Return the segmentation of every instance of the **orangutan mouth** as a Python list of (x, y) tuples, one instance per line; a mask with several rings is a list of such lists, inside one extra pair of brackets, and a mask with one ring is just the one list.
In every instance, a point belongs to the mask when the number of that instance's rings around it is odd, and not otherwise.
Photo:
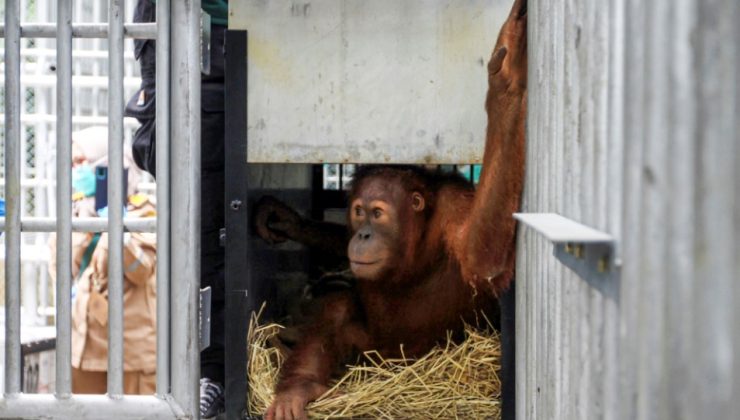
[(351, 264), (360, 265), (373, 265), (378, 263), (382, 261), (380, 260), (375, 260), (377, 261), (368, 262), (354, 261), (350, 261)]

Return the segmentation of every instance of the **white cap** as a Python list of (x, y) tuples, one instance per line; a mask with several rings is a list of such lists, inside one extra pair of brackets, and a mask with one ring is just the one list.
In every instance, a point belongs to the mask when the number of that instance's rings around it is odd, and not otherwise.
[[(108, 156), (108, 130), (106, 126), (93, 126), (72, 133), (73, 155), (73, 162), (78, 162), (84, 159), (93, 167), (98, 165), (107, 166)], [(127, 195), (131, 195), (135, 193), (139, 182), (141, 179), (141, 174), (139, 169), (135, 164), (132, 157), (130, 148), (126, 146), (124, 149), (124, 167), (128, 169), (128, 188)]]
[[(73, 147), (77, 148), (77, 152), (81, 153), (88, 162), (93, 163), (106, 156), (108, 152), (108, 129), (104, 126), (95, 126), (76, 131), (72, 133), (72, 139)], [(72, 156), (75, 160), (76, 156)]]

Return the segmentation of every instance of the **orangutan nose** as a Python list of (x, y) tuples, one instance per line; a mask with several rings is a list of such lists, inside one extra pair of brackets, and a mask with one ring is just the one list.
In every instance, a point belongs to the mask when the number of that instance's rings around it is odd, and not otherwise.
[(372, 231), (371, 230), (368, 226), (366, 226), (362, 228), (357, 232), (358, 239), (363, 240), (367, 240), (371, 238)]

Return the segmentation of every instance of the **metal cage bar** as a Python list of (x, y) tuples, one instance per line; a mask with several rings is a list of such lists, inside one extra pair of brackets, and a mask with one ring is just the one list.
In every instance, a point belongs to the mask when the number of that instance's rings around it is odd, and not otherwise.
[(56, 361), (56, 394), (63, 398), (71, 394), (71, 276), (72, 271), (71, 250), (71, 226), (72, 204), (71, 166), (72, 158), (71, 148), (72, 112), (72, 0), (60, 0), (57, 5), (57, 134), (57, 191), (56, 214), (58, 222), (57, 227), (57, 245), (56, 324), (57, 338)]
[(6, 243), (5, 268), (6, 323), (5, 328), (5, 389), (7, 394), (15, 394), (21, 391), (20, 305), (20, 261), (21, 237), (20, 233), (21, 221), (20, 168), (21, 162), (20, 149), (21, 145), (20, 128), (20, 28), (19, 23), (20, 15), (19, 0), (8, 0), (5, 9), (5, 19), (8, 35), (5, 40), (5, 149), (6, 205), (8, 228), (5, 239)]
[[(56, 24), (50, 24), (42, 23), (40, 24), (22, 24), (20, 27), (20, 33), (23, 38), (57, 38), (57, 28)], [(107, 24), (72, 24), (72, 37), (77, 38), (108, 38), (108, 33), (109, 29)], [(157, 36), (156, 24), (152, 23), (130, 23), (124, 25), (124, 37), (142, 39), (155, 39)], [(4, 28), (0, 26), (0, 37), (4, 36)]]
[[(168, 357), (170, 353), (170, 285), (170, 214), (170, 190), (160, 187), (157, 191), (157, 208), (159, 219), (157, 226), (157, 367), (157, 395), (164, 395), (170, 392), (170, 361)], [(157, 33), (156, 62), (156, 84), (158, 93), (156, 113), (156, 166), (158, 170), (158, 182), (162, 185), (170, 185), (170, 128), (169, 124), (170, 106), (170, 64), (169, 60), (170, 42), (170, 0), (158, 0), (156, 9)]]
[(170, 190), (178, 192), (172, 195), (171, 219), (172, 245), (180, 250), (171, 254), (171, 278), (178, 279), (178, 287), (171, 289), (172, 312), (171, 363), (179, 368), (172, 370), (171, 387), (173, 396), (186, 413), (197, 416), (198, 410), (199, 343), (197, 327), (198, 311), (198, 292), (200, 281), (200, 194), (201, 184), (199, 176), (201, 167), (200, 162), (200, 49), (191, 47), (200, 44), (200, 0), (194, 0), (189, 2), (179, 1), (171, 2), (171, 28), (178, 28), (178, 36), (171, 37), (171, 67), (178, 75), (172, 78), (171, 101), (171, 173), (178, 175), (171, 178)]
[[(29, 218), (21, 218), (20, 231), (25, 232), (56, 232), (57, 219), (53, 218), (31, 217)], [(72, 219), (72, 232), (105, 232), (108, 228), (108, 218), (86, 217)], [(126, 231), (133, 232), (156, 232), (157, 219), (153, 217), (146, 218), (124, 218), (123, 223)], [(7, 228), (11, 229), (7, 218), (0, 218), (0, 231)]]
[(111, 0), (109, 4), (109, 29), (108, 33), (109, 49), (109, 82), (108, 97), (109, 101), (108, 158), (108, 202), (109, 216), (108, 221), (109, 249), (108, 288), (109, 286), (108, 359), (107, 387), (109, 396), (118, 397), (123, 394), (123, 282), (123, 233), (124, 179), (123, 156), (123, 47), (123, 13), (122, 0)]

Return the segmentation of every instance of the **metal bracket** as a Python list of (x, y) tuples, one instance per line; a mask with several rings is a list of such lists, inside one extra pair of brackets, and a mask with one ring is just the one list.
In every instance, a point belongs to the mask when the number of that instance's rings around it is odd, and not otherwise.
[(199, 349), (202, 351), (210, 346), (211, 326), (211, 302), (212, 298), (211, 287), (209, 286), (204, 288), (200, 289), (199, 296), (199, 304), (200, 308), (199, 315)]
[(206, 12), (201, 10), (201, 73), (209, 76), (211, 68), (210, 55), (211, 41), (211, 16)]
[(589, 227), (554, 213), (517, 213), (513, 216), (523, 224), (533, 229), (554, 244), (553, 253), (555, 257), (607, 297), (618, 300), (619, 294), (619, 275), (621, 262), (615, 256), (615, 238), (608, 234)]

